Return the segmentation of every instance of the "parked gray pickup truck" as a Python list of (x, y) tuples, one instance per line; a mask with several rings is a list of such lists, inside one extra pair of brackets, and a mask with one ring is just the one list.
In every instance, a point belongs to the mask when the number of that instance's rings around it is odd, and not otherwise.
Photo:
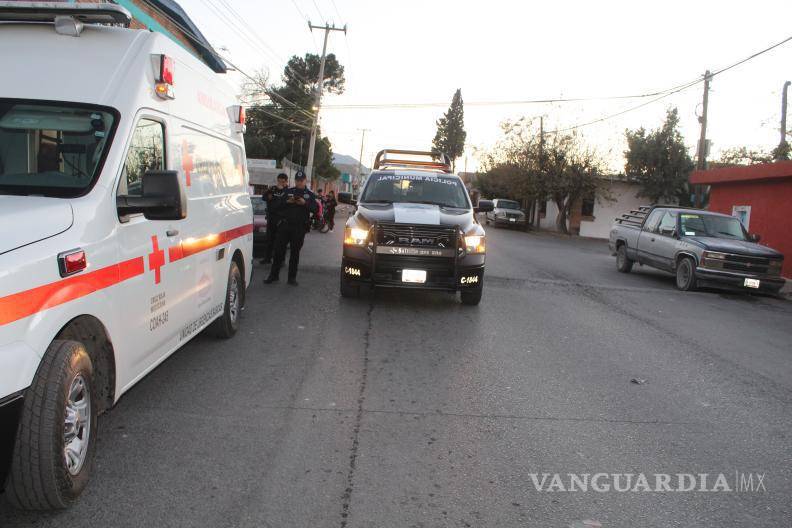
[(708, 211), (677, 207), (655, 206), (636, 209), (616, 220), (609, 237), (609, 246), (616, 259), (618, 271), (626, 273), (632, 270), (633, 264), (646, 265), (676, 274), (676, 287), (685, 292), (701, 286), (724, 286), (746, 290), (756, 290), (776, 294), (786, 281), (780, 276), (784, 256), (777, 251), (758, 244), (759, 236), (747, 233), (738, 218)]

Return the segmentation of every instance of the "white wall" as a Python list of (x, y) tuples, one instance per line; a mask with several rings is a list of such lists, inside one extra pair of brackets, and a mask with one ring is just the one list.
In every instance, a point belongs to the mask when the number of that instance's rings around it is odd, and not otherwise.
[(638, 184), (623, 182), (611, 182), (610, 191), (614, 201), (596, 201), (594, 208), (594, 220), (582, 220), (580, 226), (580, 236), (607, 239), (615, 218), (641, 205), (647, 205), (650, 201), (646, 198), (636, 198), (639, 188)]

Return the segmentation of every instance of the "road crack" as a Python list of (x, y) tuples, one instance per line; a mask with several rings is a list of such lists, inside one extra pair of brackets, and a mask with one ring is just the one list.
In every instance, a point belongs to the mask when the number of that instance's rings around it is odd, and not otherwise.
[(364, 336), (364, 345), (362, 370), (360, 378), (356, 412), (353, 430), (352, 445), (350, 450), (349, 463), (349, 467), (346, 480), (346, 487), (342, 495), (341, 516), (341, 528), (346, 528), (348, 524), (351, 501), (354, 485), (354, 478), (356, 469), (359, 446), (359, 437), (362, 420), (365, 413), (364, 406), (368, 371), (370, 342), (372, 326), (372, 315), (374, 307), (373, 300), (370, 300), (367, 315), (367, 327)]

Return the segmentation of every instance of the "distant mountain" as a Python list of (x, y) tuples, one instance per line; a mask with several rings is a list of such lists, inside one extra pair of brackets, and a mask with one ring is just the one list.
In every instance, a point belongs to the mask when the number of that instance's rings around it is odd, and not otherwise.
[[(333, 163), (340, 171), (343, 167), (347, 169), (346, 171), (342, 170), (344, 172), (356, 171), (360, 161), (352, 156), (342, 154), (334, 153), (333, 156)], [(363, 172), (366, 173), (370, 172), (370, 168), (369, 168), (364, 165), (363, 168)]]

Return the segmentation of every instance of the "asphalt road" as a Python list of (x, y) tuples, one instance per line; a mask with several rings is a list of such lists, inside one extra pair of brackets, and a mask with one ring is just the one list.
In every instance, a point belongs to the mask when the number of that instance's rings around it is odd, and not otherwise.
[[(781, 299), (710, 292), (676, 292), (672, 277), (646, 270), (620, 275), (603, 242), (489, 229), (485, 295), (480, 307), (465, 307), (448, 294), (384, 291), (355, 300), (340, 299), (338, 292), (341, 232), (334, 233), (307, 237), (299, 287), (261, 284), (266, 271), (257, 266), (240, 331), (230, 342), (198, 336), (129, 392), (102, 420), (94, 476), (81, 501), (72, 510), (54, 514), (19, 514), (0, 505), (0, 526), (138, 527), (143, 526), (276, 527), (583, 527), (587, 526), (618, 527), (781, 527), (792, 522), (792, 303)], [(571, 473), (724, 474), (734, 488), (735, 473), (763, 474), (762, 488), (754, 492), (537, 492), (530, 473)]]

